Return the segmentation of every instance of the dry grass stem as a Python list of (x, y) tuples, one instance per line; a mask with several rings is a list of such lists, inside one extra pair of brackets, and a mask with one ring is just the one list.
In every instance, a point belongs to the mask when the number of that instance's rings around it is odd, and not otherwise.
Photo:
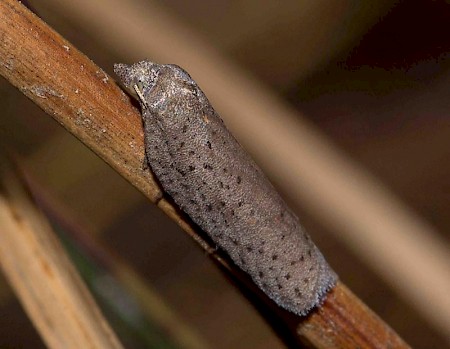
[(36, 207), (27, 190), (19, 180), (20, 175), (2, 158), (0, 173), (0, 265), (26, 311), (49, 348), (77, 348), (123, 348), (104, 318), (92, 297), (62, 247), (47, 220)]

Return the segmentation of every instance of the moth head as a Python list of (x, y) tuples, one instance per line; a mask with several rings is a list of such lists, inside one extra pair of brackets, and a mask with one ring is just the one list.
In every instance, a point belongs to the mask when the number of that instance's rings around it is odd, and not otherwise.
[(145, 103), (144, 97), (148, 94), (158, 81), (159, 72), (162, 66), (150, 61), (145, 60), (131, 65), (119, 63), (114, 65), (114, 71), (126, 88), (133, 94), (137, 95), (141, 101), (141, 103)]
[(200, 99), (206, 99), (200, 89), (187, 72), (179, 66), (171, 64), (158, 64), (145, 60), (131, 65), (123, 64), (114, 64), (114, 70), (127, 90), (132, 94), (138, 97), (141, 104), (142, 108), (165, 108), (167, 105), (167, 101), (175, 98), (179, 101), (183, 101), (186, 103), (194, 103)]

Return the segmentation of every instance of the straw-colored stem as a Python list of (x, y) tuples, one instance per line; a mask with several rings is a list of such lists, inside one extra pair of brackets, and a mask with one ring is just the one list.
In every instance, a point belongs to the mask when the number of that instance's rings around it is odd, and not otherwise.
[(94, 300), (68, 258), (47, 220), (35, 206), (28, 192), (19, 179), (18, 175), (3, 157), (1, 161), (0, 179), (0, 266), (32, 321), (49, 348), (100, 348), (123, 348), (103, 317)]

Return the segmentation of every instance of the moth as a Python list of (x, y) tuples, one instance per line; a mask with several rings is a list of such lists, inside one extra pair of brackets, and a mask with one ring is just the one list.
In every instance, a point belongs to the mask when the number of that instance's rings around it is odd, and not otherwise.
[(336, 284), (337, 276), (301, 226), (297, 217), (289, 208), (260, 169), (231, 134), (202, 91), (188, 73), (178, 66), (169, 64), (158, 64), (145, 60), (132, 65), (116, 64), (114, 70), (124, 85), (138, 95), (142, 111), (144, 129), (146, 157), (149, 165), (164, 189), (190, 218), (204, 230), (214, 242), (230, 256), (234, 263), (251, 276), (256, 285), (280, 306), (298, 315), (305, 315), (313, 308), (322, 302), (328, 290)]

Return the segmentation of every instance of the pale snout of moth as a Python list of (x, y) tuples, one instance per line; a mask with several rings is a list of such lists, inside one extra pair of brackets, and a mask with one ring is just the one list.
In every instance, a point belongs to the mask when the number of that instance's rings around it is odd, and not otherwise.
[(230, 133), (200, 88), (184, 70), (175, 65), (153, 63), (149, 61), (142, 61), (132, 65), (116, 64), (114, 69), (124, 86), (137, 92), (141, 105), (144, 128), (146, 157), (150, 167), (159, 180), (163, 188), (192, 220), (205, 231), (217, 246), (225, 251), (237, 266), (249, 274), (258, 287), (280, 306), (298, 315), (305, 315), (313, 308), (321, 303), (329, 290), (336, 284), (337, 276), (301, 226), (297, 217), (289, 208), (259, 168)]

